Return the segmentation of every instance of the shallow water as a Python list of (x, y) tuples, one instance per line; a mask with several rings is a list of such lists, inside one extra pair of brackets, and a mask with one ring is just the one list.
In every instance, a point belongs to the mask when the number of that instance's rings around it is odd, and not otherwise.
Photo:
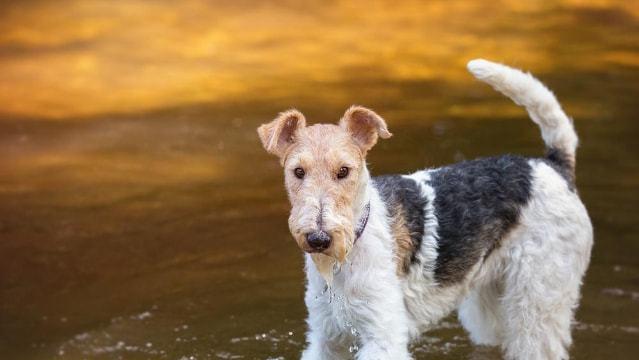
[[(464, 64), (470, 58), (483, 56), (531, 69), (553, 89), (574, 119), (581, 141), (577, 164), (578, 188), (595, 225), (595, 246), (574, 331), (574, 359), (634, 359), (639, 349), (639, 122), (639, 8), (633, 3), (559, 1), (543, 5), (521, 5), (511, 0), (487, 7), (471, 1), (366, 5), (335, 3), (331, 5), (285, 3), (218, 5), (187, 1), (176, 7), (165, 3), (70, 2), (64, 7), (37, 1), (2, 6), (0, 46), (0, 248), (0, 359), (295, 359), (304, 346), (303, 259), (287, 230), (288, 206), (277, 161), (263, 152), (254, 128), (292, 105), (303, 111), (309, 121), (336, 121), (350, 103), (369, 105), (385, 117), (395, 137), (379, 143), (369, 156), (371, 173), (408, 172), (418, 168), (506, 152), (536, 155), (543, 153), (540, 135), (523, 111), (465, 73)], [(417, 359), (498, 359), (497, 350), (473, 347), (453, 315), (413, 348)]]

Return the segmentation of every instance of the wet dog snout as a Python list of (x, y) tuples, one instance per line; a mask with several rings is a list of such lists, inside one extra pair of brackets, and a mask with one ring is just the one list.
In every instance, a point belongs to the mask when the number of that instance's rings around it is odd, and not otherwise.
[(326, 232), (321, 230), (306, 234), (306, 240), (308, 244), (313, 250), (320, 251), (327, 249), (331, 243), (331, 236)]

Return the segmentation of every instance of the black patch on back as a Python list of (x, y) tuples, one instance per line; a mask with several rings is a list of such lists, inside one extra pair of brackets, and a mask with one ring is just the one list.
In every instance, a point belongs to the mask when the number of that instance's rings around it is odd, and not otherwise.
[(525, 158), (517, 156), (508, 155), (467, 161), (431, 171), (430, 185), (435, 189), (435, 214), (438, 221), (438, 254), (435, 270), (435, 279), (443, 286), (461, 281), (472, 266), (498, 246), (501, 239), (518, 221), (521, 208), (529, 199), (531, 192), (532, 169)]
[(429, 200), (421, 196), (421, 188), (414, 180), (405, 178), (399, 175), (386, 175), (373, 178), (374, 184), (387, 207), (390, 217), (395, 216), (396, 206), (394, 205), (400, 204), (405, 212), (405, 219), (409, 230), (414, 252), (411, 255), (411, 263), (416, 262), (416, 252), (420, 247), (424, 233), (425, 211), (425, 207)]
[(573, 166), (568, 155), (563, 151), (559, 149), (553, 148), (547, 148), (545, 156), (542, 160), (550, 166), (566, 180), (571, 191), (575, 191), (576, 188), (575, 183), (575, 175), (574, 171)]

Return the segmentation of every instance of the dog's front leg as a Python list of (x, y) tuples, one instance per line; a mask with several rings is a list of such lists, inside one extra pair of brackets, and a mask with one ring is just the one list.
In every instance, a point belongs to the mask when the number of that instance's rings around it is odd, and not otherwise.
[(404, 360), (411, 359), (411, 357), (404, 345), (404, 349), (395, 349), (389, 348), (383, 345), (376, 342), (369, 342), (360, 349), (357, 354), (356, 357), (357, 360), (389, 360), (393, 359)]
[(339, 328), (332, 313), (332, 308), (333, 304), (327, 291), (326, 284), (316, 270), (309, 257), (307, 257), (307, 273), (308, 279), (307, 290), (305, 296), (305, 301), (308, 311), (308, 317), (307, 322), (309, 330), (307, 334), (307, 347), (302, 354), (302, 360), (326, 360), (349, 359), (351, 356), (348, 351), (348, 346), (345, 341), (345, 334), (343, 330)]
[(356, 360), (408, 360), (412, 358), (408, 350), (408, 330), (406, 325), (397, 319), (391, 321), (381, 322), (370, 322), (365, 325), (360, 327), (361, 331), (359, 338), (360, 348), (356, 355)]
[(308, 303), (309, 315), (307, 322), (309, 326), (309, 331), (307, 334), (307, 346), (302, 355), (302, 360), (328, 360), (349, 359), (348, 345), (346, 345), (344, 333), (337, 327), (327, 305), (324, 301), (319, 301), (314, 299)]
[(336, 338), (330, 339), (320, 330), (310, 330), (307, 336), (308, 345), (302, 354), (302, 360), (344, 360), (349, 358), (348, 352), (343, 343), (339, 341)]
[(409, 325), (408, 316), (406, 312), (401, 291), (393, 280), (383, 281), (384, 276), (379, 276), (373, 287), (360, 286), (356, 289), (362, 297), (357, 301), (352, 301), (353, 319), (358, 335), (359, 350), (356, 355), (356, 360), (402, 360), (413, 359), (408, 351), (409, 333)]

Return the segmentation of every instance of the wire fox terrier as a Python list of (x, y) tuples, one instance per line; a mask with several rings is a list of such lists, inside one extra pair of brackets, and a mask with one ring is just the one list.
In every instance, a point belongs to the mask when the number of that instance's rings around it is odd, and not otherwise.
[(273, 121), (258, 128), (258, 134), (266, 150), (279, 157), (284, 170), (285, 184), (292, 208), (288, 222), (292, 234), (298, 245), (306, 254), (307, 287), (305, 300), (308, 310), (308, 345), (302, 355), (303, 359), (349, 359), (354, 351), (356, 359), (411, 359), (408, 344), (456, 308), (462, 324), (475, 344), (500, 346), (508, 359), (566, 359), (571, 341), (571, 323), (579, 300), (582, 278), (588, 266), (593, 240), (591, 221), (575, 189), (575, 155), (578, 139), (571, 121), (551, 92), (531, 75), (509, 67), (484, 60), (472, 60), (467, 67), (473, 75), (526, 108), (531, 118), (540, 128), (547, 150), (545, 157), (535, 158), (509, 155), (472, 160), (434, 169), (421, 170), (409, 175), (388, 175), (371, 178), (366, 166), (366, 155), (380, 137), (385, 139), (391, 136), (384, 120), (371, 110), (356, 105), (348, 109), (338, 124), (319, 124), (306, 127), (304, 115), (295, 110), (284, 111)]

